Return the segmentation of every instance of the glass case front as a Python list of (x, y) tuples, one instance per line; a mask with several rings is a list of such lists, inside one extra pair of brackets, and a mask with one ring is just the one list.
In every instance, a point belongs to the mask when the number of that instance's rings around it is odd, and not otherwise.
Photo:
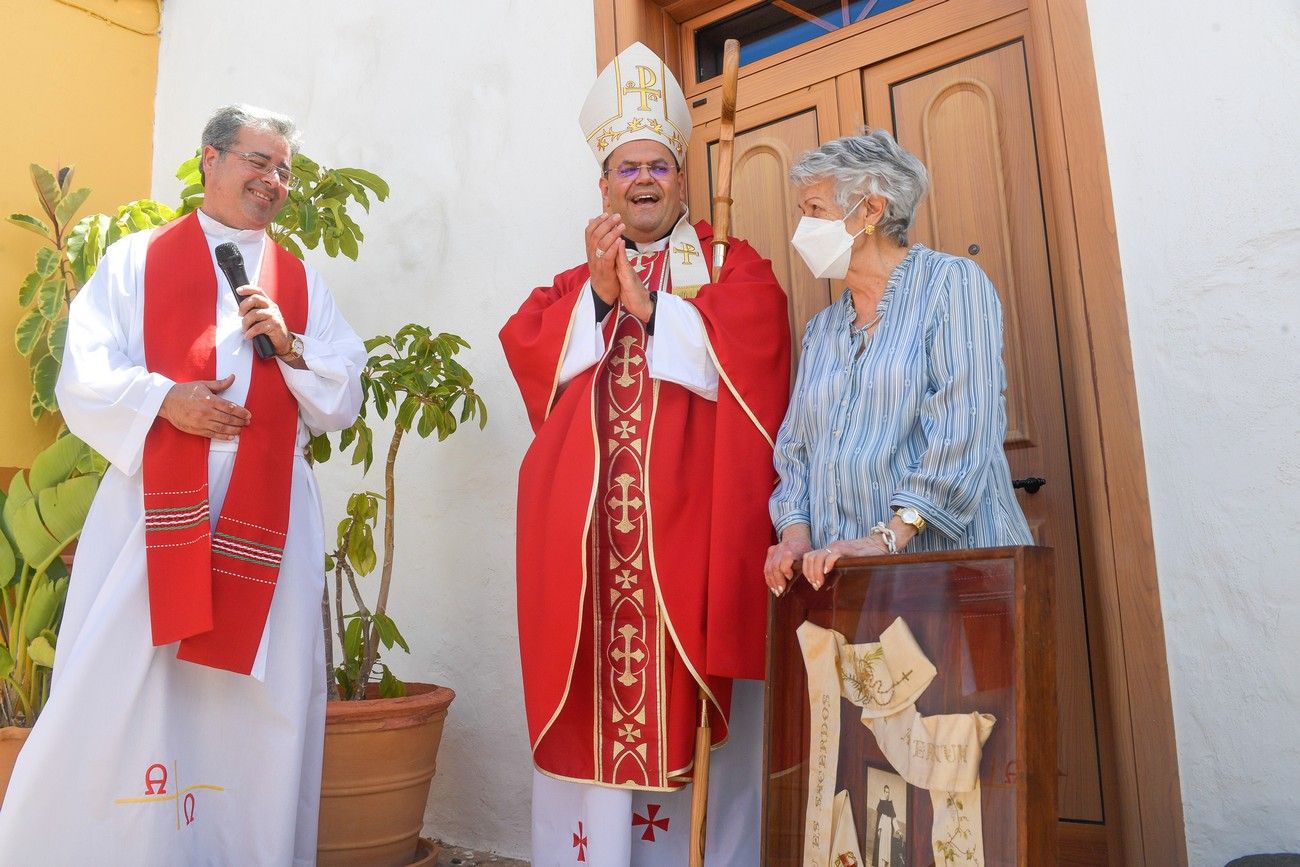
[(843, 560), (820, 592), (801, 580), (770, 608), (764, 823), (765, 865), (906, 867), (910, 865), (1051, 864), (1055, 825), (1055, 716), (1048, 549), (1005, 548)]

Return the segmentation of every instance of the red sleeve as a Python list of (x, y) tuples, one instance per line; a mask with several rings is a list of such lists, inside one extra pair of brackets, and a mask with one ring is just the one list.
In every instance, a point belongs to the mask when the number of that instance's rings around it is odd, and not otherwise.
[(533, 430), (537, 432), (546, 418), (555, 397), (556, 385), (574, 308), (588, 279), (588, 266), (584, 264), (557, 275), (552, 286), (536, 288), (501, 330), (499, 336), (510, 368), (521, 392)]
[[(733, 239), (718, 282), (705, 285), (693, 301), (700, 312), (719, 367), (720, 379), (715, 433), (712, 514), (710, 539), (707, 668), (709, 675), (761, 679), (764, 675), (768, 594), (761, 569), (772, 535), (767, 503), (776, 481), (771, 448), (788, 403), (791, 357), (788, 302), (768, 263), (745, 241)], [(707, 250), (712, 233), (704, 223), (696, 227)]]

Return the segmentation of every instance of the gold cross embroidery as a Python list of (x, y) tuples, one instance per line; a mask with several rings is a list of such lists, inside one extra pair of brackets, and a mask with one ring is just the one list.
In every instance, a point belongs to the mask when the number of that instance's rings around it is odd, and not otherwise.
[(657, 77), (653, 69), (649, 67), (637, 65), (638, 82), (626, 81), (622, 91), (624, 95), (635, 93), (639, 94), (640, 98), (639, 111), (646, 112), (651, 110), (649, 103), (650, 99), (659, 100), (663, 98), (663, 90), (656, 87)]
[(623, 533), (629, 532), (636, 527), (629, 519), (629, 510), (638, 509), (643, 505), (643, 501), (638, 497), (629, 497), (630, 483), (634, 481), (634, 477), (624, 472), (613, 480), (621, 488), (621, 499), (612, 496), (608, 502), (608, 506), (613, 509), (622, 509), (620, 520), (615, 525), (615, 529)]
[(684, 242), (673, 249), (673, 253), (679, 253), (682, 257), (682, 264), (687, 266), (691, 265), (695, 256), (699, 255), (698, 249), (691, 244)]
[(632, 649), (632, 639), (637, 633), (637, 629), (629, 624), (619, 628), (619, 634), (623, 640), (623, 648), (615, 649), (611, 655), (616, 663), (622, 664), (623, 668), (617, 679), (623, 686), (630, 686), (636, 682), (637, 678), (632, 672), (630, 662), (633, 660), (639, 663), (645, 658), (645, 654), (640, 648)]
[(618, 341), (623, 347), (623, 355), (614, 359), (614, 365), (622, 367), (622, 372), (615, 380), (616, 384), (622, 387), (626, 387), (633, 384), (635, 380), (630, 374), (631, 365), (640, 365), (644, 361), (641, 357), (633, 354), (632, 347), (636, 342), (636, 338), (631, 336), (625, 336)]

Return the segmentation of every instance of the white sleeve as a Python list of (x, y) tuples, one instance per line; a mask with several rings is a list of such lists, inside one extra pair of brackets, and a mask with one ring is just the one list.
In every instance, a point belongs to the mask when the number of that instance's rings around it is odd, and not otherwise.
[(134, 475), (141, 466), (145, 439), (173, 382), (165, 376), (145, 370), (138, 323), (147, 239), (133, 235), (110, 247), (93, 275), (71, 303), (61, 371), (55, 388), (58, 404), (68, 428), (126, 475)]
[(648, 371), (652, 378), (674, 382), (709, 400), (717, 400), (719, 379), (717, 370), (708, 349), (705, 328), (700, 314), (689, 301), (666, 292), (659, 292), (656, 304), (654, 335), (649, 338), (647, 351)]
[(600, 324), (596, 319), (596, 311), (593, 293), (588, 280), (582, 288), (573, 313), (568, 344), (561, 362), (558, 384), (561, 388), (578, 375), (598, 362), (605, 351), (604, 338)]
[(314, 435), (342, 429), (350, 426), (359, 413), (362, 397), (360, 374), (366, 363), (367, 353), (362, 341), (343, 317), (322, 278), (313, 269), (308, 269), (308, 316), (306, 332), (303, 336), (305, 370), (298, 370), (279, 360), (285, 383), (298, 402), (301, 420)]

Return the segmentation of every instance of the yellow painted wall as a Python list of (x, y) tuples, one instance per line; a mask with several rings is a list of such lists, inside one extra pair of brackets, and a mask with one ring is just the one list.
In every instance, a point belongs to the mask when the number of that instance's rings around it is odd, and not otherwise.
[[(119, 204), (149, 195), (161, 0), (0, 0), (0, 55), (3, 59), (3, 133), (0, 137), (0, 214), (39, 213), (27, 166), (35, 162), (52, 169), (65, 164), (75, 165), (74, 187), (89, 186), (93, 191), (80, 214), (114, 210)], [(14, 347), (13, 332), (20, 315), (16, 292), (42, 241), (34, 234), (0, 221), (0, 467), (24, 466), (54, 436), (54, 424), (33, 425), (28, 408), (30, 389), (26, 361)]]

